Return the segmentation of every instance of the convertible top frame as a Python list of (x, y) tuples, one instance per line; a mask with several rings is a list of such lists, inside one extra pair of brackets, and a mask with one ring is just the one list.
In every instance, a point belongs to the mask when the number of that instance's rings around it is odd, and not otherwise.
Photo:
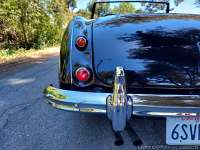
[(119, 1), (115, 0), (110, 0), (112, 1), (98, 1), (94, 2), (93, 9), (92, 7), (92, 12), (91, 19), (94, 19), (94, 17), (96, 6), (98, 3), (118, 3), (127, 2), (131, 2), (140, 3), (138, 2), (146, 3), (150, 3), (163, 4), (167, 5), (166, 12), (167, 13), (171, 12), (170, 11), (170, 3), (169, 2), (155, 1), (146, 1), (132, 0), (117, 0)]

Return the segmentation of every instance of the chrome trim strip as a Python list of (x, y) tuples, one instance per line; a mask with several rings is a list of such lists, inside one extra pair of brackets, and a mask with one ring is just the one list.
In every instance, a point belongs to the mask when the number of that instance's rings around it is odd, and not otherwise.
[(70, 48), (70, 59), (69, 57), (70, 61), (69, 59), (70, 63), (69, 66), (70, 64), (70, 70), (71, 80), (71, 84), (73, 83), (73, 79), (72, 76), (73, 76), (72, 69), (73, 71), (72, 66), (72, 58), (71, 60), (72, 56), (73, 44), (73, 40), (74, 36), (73, 38), (74, 30), (74, 25), (72, 25), (73, 24), (75, 23), (73, 21), (71, 25), (72, 27), (71, 32)]

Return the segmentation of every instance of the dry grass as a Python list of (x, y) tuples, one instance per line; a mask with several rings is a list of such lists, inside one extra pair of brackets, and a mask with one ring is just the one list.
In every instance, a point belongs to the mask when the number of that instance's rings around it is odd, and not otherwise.
[(33, 50), (27, 50), (21, 49), (16, 51), (8, 50), (0, 50), (0, 65), (12, 63), (17, 62), (21, 63), (20, 62), (21, 60), (21, 62), (25, 61), (28, 62), (25, 60), (29, 59), (31, 60), (39, 58), (51, 56), (55, 56), (59, 54), (59, 47), (51, 47), (49, 48), (45, 48), (40, 50), (36, 50), (32, 49)]

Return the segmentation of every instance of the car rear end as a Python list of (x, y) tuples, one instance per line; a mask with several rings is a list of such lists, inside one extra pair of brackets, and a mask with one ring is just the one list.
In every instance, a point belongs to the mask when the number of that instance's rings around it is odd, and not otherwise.
[[(200, 137), (196, 134), (200, 132), (200, 122), (190, 121), (199, 118), (200, 108), (200, 79), (199, 75), (200, 63), (200, 16), (196, 15), (163, 14), (161, 15), (115, 15), (87, 21), (82, 18), (75, 18), (69, 26), (70, 30), (65, 33), (61, 47), (60, 72), (59, 76), (61, 89), (50, 86), (45, 89), (45, 94), (49, 103), (56, 108), (71, 111), (106, 114), (111, 121), (115, 131), (123, 131), (127, 121), (129, 121), (132, 115), (140, 116), (167, 117), (167, 142), (169, 144), (187, 144), (187, 142), (195, 144), (199, 144)], [(192, 119), (187, 122), (187, 117)]]

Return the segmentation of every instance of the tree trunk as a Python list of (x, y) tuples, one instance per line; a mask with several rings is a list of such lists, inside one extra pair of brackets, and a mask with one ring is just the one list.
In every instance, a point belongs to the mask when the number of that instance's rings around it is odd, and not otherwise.
[(24, 44), (24, 48), (28, 49), (28, 41), (26, 33), (25, 25), (24, 21), (21, 20), (21, 25), (23, 36)]
[(28, 40), (26, 28), (26, 22), (27, 18), (26, 20), (27, 16), (27, 7), (25, 7), (26, 5), (24, 1), (20, 1), (20, 0), (18, 2), (18, 6), (20, 10), (20, 17), (18, 18), (20, 18), (19, 22), (20, 20), (22, 34), (23, 36), (23, 46), (25, 49), (29, 49), (28, 42)]

